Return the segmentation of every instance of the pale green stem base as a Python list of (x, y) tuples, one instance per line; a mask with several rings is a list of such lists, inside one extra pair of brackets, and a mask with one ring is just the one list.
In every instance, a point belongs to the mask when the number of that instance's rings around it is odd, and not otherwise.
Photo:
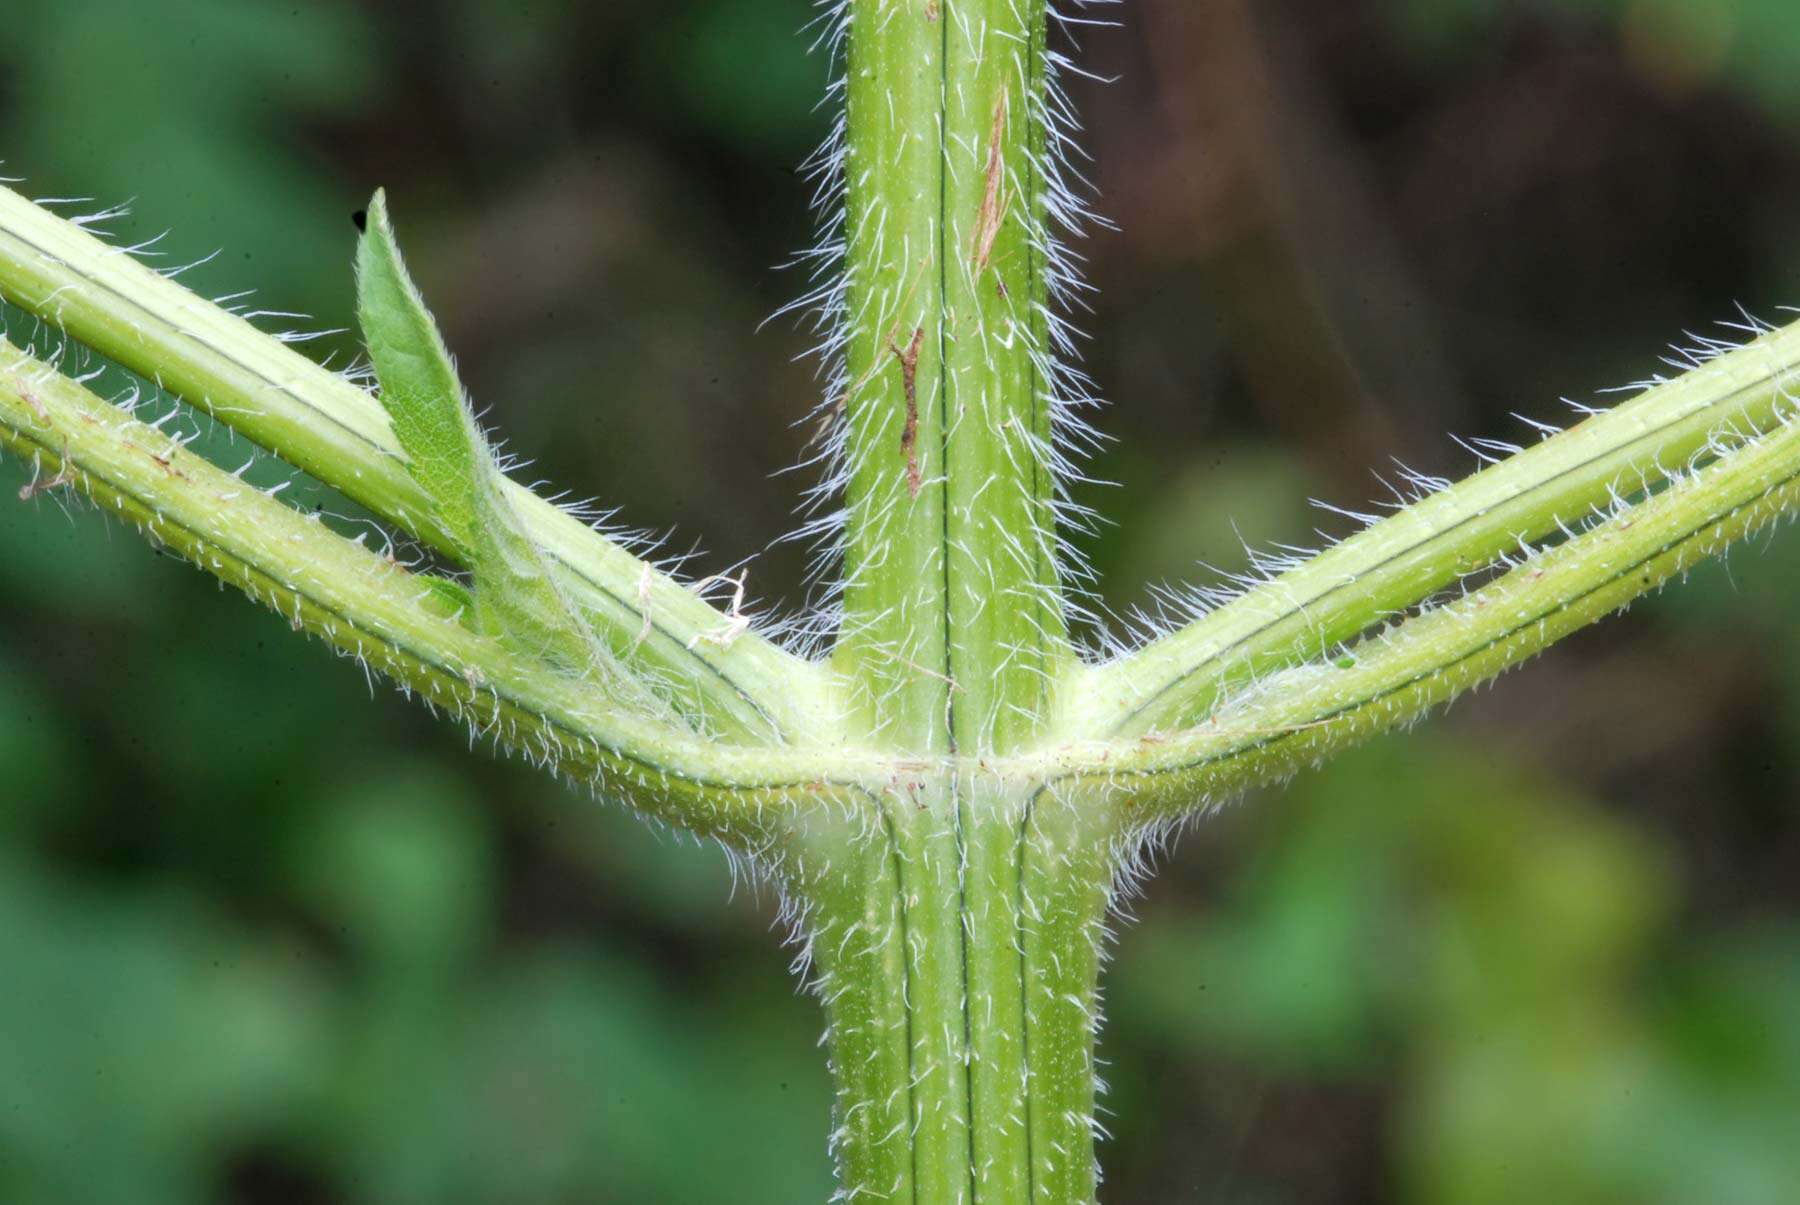
[(810, 936), (827, 1016), (839, 1101), (834, 1142), (843, 1199), (953, 1205), (1073, 1205), (1094, 1200), (1097, 1179), (1093, 1134), (1099, 954), (1116, 860), (1109, 809), (1043, 789), (1003, 786), (971, 776), (899, 782), (882, 794), (880, 832), (840, 832), (808, 841), (816, 873), (792, 887), (812, 906)]

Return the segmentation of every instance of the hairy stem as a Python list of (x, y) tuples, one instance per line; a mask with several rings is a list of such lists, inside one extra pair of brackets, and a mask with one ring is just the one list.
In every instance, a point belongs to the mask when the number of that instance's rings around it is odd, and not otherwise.
[(862, 825), (814, 826), (809, 834), (814, 856), (800, 861), (805, 871), (790, 879), (790, 890), (807, 904), (807, 938), (815, 971), (815, 986), (827, 1014), (831, 1072), (837, 1087), (836, 1123), (829, 1142), (837, 1164), (840, 1196), (867, 1195), (871, 1200), (916, 1201), (912, 1131), (912, 1054), (905, 915), (898, 850), (883, 817), (866, 817)]
[(297, 630), (310, 631), (433, 704), (562, 773), (630, 802), (644, 812), (755, 849), (767, 844), (778, 825), (831, 796), (823, 783), (852, 780), (858, 769), (839, 760), (707, 745), (684, 730), (646, 721), (614, 708), (579, 680), (547, 671), (471, 630), (436, 603), (430, 583), (229, 474), (0, 339), (0, 444), (34, 465), (24, 499), (65, 488), (91, 497), (107, 512), (278, 612)]
[(1263, 673), (1319, 656), (1451, 582), (1562, 527), (1578, 525), (1597, 507), (1657, 485), (1696, 460), (1711, 457), (1717, 436), (1766, 431), (1776, 424), (1800, 363), (1800, 324), (1793, 324), (1696, 365), (1692, 370), (1415, 503), (1197, 621), (1096, 670), (1082, 687), (1072, 691), (1067, 731), (1122, 736), (1174, 732), (1204, 720), (1219, 698)]
[[(1043, 790), (1038, 781), (965, 765), (954, 783), (925, 772), (877, 793), (883, 812), (879, 825), (818, 826), (803, 840), (812, 874), (791, 884), (808, 903), (811, 946), (830, 1023), (832, 1064), (839, 1091), (836, 1149), (842, 1199), (995, 1205), (1079, 1205), (1092, 1200), (1097, 1179), (1092, 1130), (1099, 951), (1114, 866), (1114, 813), (1092, 793)], [(961, 891), (955, 868), (934, 860), (935, 843), (957, 837), (966, 854)]]
[[(379, 403), (358, 387), (313, 363), (263, 332), (5, 188), (0, 188), (0, 296), (186, 400), (270, 451), (454, 558), (457, 544), (435, 519), (429, 499), (413, 477)], [(822, 672), (751, 632), (735, 632), (731, 620), (686, 588), (525, 488), (509, 481), (506, 491), (535, 542), (566, 568), (585, 612), (618, 655), (639, 666), (706, 728), (733, 739), (790, 742), (818, 738), (834, 730)], [(713, 638), (733, 630), (729, 642)]]
[(379, 204), (364, 252), (364, 323), (407, 447), (374, 397), (75, 228), (0, 188), (0, 293), (475, 569), (476, 624), (456, 615), (445, 590), (227, 474), (28, 355), (0, 341), (0, 444), (35, 466), (24, 498), (69, 488), (477, 729), (660, 820), (729, 842), (779, 879), (801, 914), (830, 1028), (841, 1196), (919, 1205), (1084, 1205), (1097, 1197), (1095, 1048), (1103, 926), (1122, 844), (1402, 723), (1530, 656), (1800, 506), (1800, 433), (1786, 389), (1800, 361), (1800, 324), (1696, 361), (1684, 375), (1426, 498), (1135, 653), (1086, 669), (1070, 653), (1055, 558), (1050, 281), (1059, 261), (1046, 222), (1068, 199), (1052, 191), (1045, 0), (841, 0), (847, 26), (844, 466), (847, 470), (842, 630), (828, 665), (793, 656), (494, 470), (422, 299), (405, 276)]
[[(1026, 969), (1027, 913), (1073, 880), (1110, 882), (1110, 863), (1073, 876), (1067, 858), (1031, 844), (1032, 780), (994, 779), (984, 762), (1031, 750), (1045, 722), (1056, 677), (1071, 664), (1055, 570), (1046, 356), (1045, 7), (1041, 0), (853, 0), (849, 7), (846, 144), (847, 480), (843, 626), (834, 660), (855, 685), (860, 722), (872, 743), (920, 760), (882, 792), (886, 859), (851, 859), (882, 876), (840, 894), (867, 905), (870, 882), (893, 882), (899, 907), (843, 915), (815, 938), (829, 983), (841, 981), (829, 938), (881, 917), (902, 949), (900, 994), (886, 1001), (827, 991), (869, 1015), (835, 1006), (833, 1031), (848, 1026), (839, 1072), (846, 1194), (932, 1202), (1034, 1201), (1031, 1092), (1042, 1082), (1065, 1100), (1077, 1066), (1089, 1076), (1073, 1093), (1092, 1102), (1091, 1030), (1071, 1031), (1058, 1008), (1034, 1006)], [(874, 1085), (848, 1065), (873, 1034), (896, 1035), (905, 1023), (908, 1080)], [(896, 1098), (906, 1100), (906, 1128), (885, 1138), (911, 1147), (897, 1168), (872, 1149), (874, 1117), (887, 1118)], [(1029, 1016), (1046, 1031), (1045, 1049), (1091, 1051), (1033, 1078)], [(1046, 1140), (1043, 1166), (1074, 1160), (1092, 1182), (1092, 1145)], [(1066, 970), (1098, 961), (1078, 949), (1038, 953)], [(1057, 940), (1094, 935), (1057, 926)]]
[(1099, 1172), (1095, 1151), (1097, 1079), (1095, 1050), (1101, 1018), (1098, 978), (1117, 857), (1115, 815), (1101, 794), (1078, 788), (1041, 787), (1035, 792), (1025, 816), (1020, 899), (1027, 1074), (1027, 1199), (1035, 1205), (1080, 1205), (1096, 1200)]
[(1042, 121), (1044, 0), (960, 0), (944, 8), (944, 187), (942, 207), (945, 326), (946, 463), (945, 586), (950, 623), (950, 675), (959, 687), (952, 701), (954, 738), (960, 749), (1006, 752), (1034, 739), (1044, 718), (1050, 669), (1068, 660), (1057, 581), (1047, 428), (1049, 403), (1043, 321), (1046, 189), (1038, 130)]
[(859, 0), (850, 6), (847, 73), (847, 366), (851, 381), (846, 398), (847, 480), (842, 627), (835, 659), (853, 685), (861, 726), (882, 743), (922, 754), (950, 752), (950, 672), (943, 555), (945, 523), (944, 321), (940, 207), (944, 184), (941, 122), (944, 58), (941, 8), (916, 0)]
[(917, 752), (1004, 752), (1030, 742), (1044, 719), (1052, 674), (1070, 659), (1063, 635), (1054, 561), (1043, 322), (1045, 193), (1041, 143), (1044, 4), (1039, 0), (860, 0), (849, 8), (847, 103), (847, 496), (843, 630), (837, 660), (862, 683), (865, 724), (882, 742)]
[[(1104, 780), (1114, 784), (1131, 822), (1154, 822), (1190, 815), (1199, 807), (1230, 798), (1252, 782), (1281, 778), (1380, 732), (1395, 728), (1651, 592), (1704, 559), (1722, 554), (1732, 543), (1800, 509), (1800, 421), (1790, 412), (1785, 423), (1669, 484), (1664, 490), (1554, 548), (1536, 555), (1479, 590), (1393, 626), (1353, 647), (1342, 658), (1275, 673), (1239, 695), (1206, 722), (1175, 734), (1140, 737), (1129, 753), (1111, 743)], [(1087, 780), (1089, 770), (1073, 773), (1071, 781)]]

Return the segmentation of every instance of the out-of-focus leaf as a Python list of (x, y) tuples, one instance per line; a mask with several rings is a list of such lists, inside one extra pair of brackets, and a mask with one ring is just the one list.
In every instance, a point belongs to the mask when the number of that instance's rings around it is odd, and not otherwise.
[(17, 1205), (58, 1205), (72, 1201), (129, 1201), (150, 1205), (185, 1205), (208, 1197), (221, 1144), (254, 1141), (265, 1129), (289, 1125), (309, 1091), (322, 1050), (309, 983), (203, 910), (167, 893), (102, 891), (58, 886), (8, 856), (0, 860), (0, 966), (5, 968), (0, 1000), (0, 1197)]
[(804, 5), (782, 1), (702, 0), (671, 14), (656, 42), (661, 52), (646, 66), (646, 83), (660, 99), (672, 97), (723, 142), (745, 151), (784, 155), (793, 160), (806, 154), (824, 134), (817, 103), (826, 83), (824, 54), (804, 58), (792, 54), (797, 29), (811, 19)]
[(291, 871), (297, 890), (360, 959), (360, 971), (374, 977), (419, 972), (441, 977), (457, 966), (486, 938), (493, 884), (490, 835), (468, 785), (430, 764), (387, 766), (323, 800), (311, 826), (294, 848)]

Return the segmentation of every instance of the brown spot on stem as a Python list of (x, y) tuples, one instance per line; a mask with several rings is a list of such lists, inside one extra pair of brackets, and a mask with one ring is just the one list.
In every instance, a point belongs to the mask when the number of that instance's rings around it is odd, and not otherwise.
[(995, 105), (985, 172), (985, 191), (977, 222), (971, 258), (978, 272), (985, 270), (990, 263), (994, 246), (1003, 224), (1010, 198), (1005, 189), (1003, 148), (1008, 112), (1008, 91), (1003, 87)]
[(918, 415), (916, 374), (918, 361), (925, 336), (924, 326), (915, 329), (909, 345), (904, 352), (890, 340), (889, 349), (900, 362), (906, 406), (906, 415), (901, 438), (901, 447), (906, 460), (908, 489), (911, 497), (916, 498), (923, 484), (917, 451)]
[(22, 379), (15, 377), (10, 382), (13, 389), (29, 408), (42, 425), (47, 426), (53, 425), (51, 418), (41, 401), (34, 394), (27, 383)]
[(18, 491), (18, 497), (21, 502), (27, 502), (38, 495), (65, 486), (75, 484), (75, 478), (68, 455), (68, 449), (65, 443), (58, 470), (51, 478), (30, 481)]
[(32, 410), (34, 414), (43, 425), (47, 426), (51, 425), (51, 418), (40, 400), (27, 388), (22, 387), (19, 391), (21, 397)]
[(166, 456), (142, 447), (128, 439), (123, 441), (125, 446), (142, 453), (172, 478), (183, 480), (188, 480), (187, 475), (174, 467), (174, 454), (173, 450)]
[[(846, 415), (852, 398), (879, 374), (881, 363), (878, 353), (870, 367), (840, 394), (821, 417), (813, 437), (816, 441), (828, 434), (835, 423)], [(921, 277), (930, 260), (923, 257), (916, 265), (900, 307), (902, 311), (910, 305)], [(901, 320), (897, 318), (887, 334), (887, 340), (890, 347), (898, 337), (901, 327)]]

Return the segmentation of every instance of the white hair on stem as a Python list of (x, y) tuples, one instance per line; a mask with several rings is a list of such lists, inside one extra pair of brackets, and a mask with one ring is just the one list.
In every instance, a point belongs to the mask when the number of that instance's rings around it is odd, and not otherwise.
[[(1034, 559), (1036, 544), (1057, 568), (1049, 604), (1068, 620), (1085, 621), (1093, 615), (1092, 572), (1073, 537), (1094, 534), (1100, 517), (1072, 496), (1071, 486), (1090, 482), (1080, 465), (1106, 439), (1089, 417), (1100, 404), (1096, 383), (1079, 367), (1079, 345), (1085, 336), (1071, 315), (1090, 310), (1082, 257), (1072, 246), (1094, 226), (1111, 226), (1089, 206), (1095, 190), (1082, 165), (1091, 158), (1078, 141), (1081, 126), (1065, 82), (1069, 73), (1095, 78), (1054, 47), (1043, 54), (1043, 78), (1027, 97), (1027, 113), (1035, 131), (1030, 169), (1037, 182), (1036, 211), (1027, 216), (1029, 246), (1042, 265), (1044, 296), (1028, 300), (1032, 328), (1030, 358), (1050, 421), (1048, 438), (1025, 430), (1021, 440), (1052, 482), (1048, 526), (1015, 536), (1001, 555)], [(847, 351), (854, 325), (848, 306), (854, 282), (849, 265), (847, 63), (851, 0), (816, 0), (817, 14), (808, 27), (814, 52), (827, 55), (831, 71), (823, 103), (835, 109), (826, 138), (801, 167), (817, 217), (816, 239), (787, 265), (804, 272), (803, 292), (770, 317), (796, 316), (814, 340), (805, 354), (815, 360), (823, 397), (796, 425), (809, 429), (798, 469), (813, 475), (799, 502), (800, 524), (780, 541), (805, 543), (810, 550), (807, 605), (778, 626), (799, 651), (817, 657), (841, 634), (846, 573), (843, 539), (848, 519), (845, 496), (856, 451), (850, 447), (846, 400), (863, 383), (851, 380)], [(1113, 24), (1091, 14), (1119, 0), (1065, 0), (1047, 5), (1047, 19), (1056, 38), (1070, 41), (1081, 28)], [(883, 242), (885, 214), (872, 213), (874, 242)]]

